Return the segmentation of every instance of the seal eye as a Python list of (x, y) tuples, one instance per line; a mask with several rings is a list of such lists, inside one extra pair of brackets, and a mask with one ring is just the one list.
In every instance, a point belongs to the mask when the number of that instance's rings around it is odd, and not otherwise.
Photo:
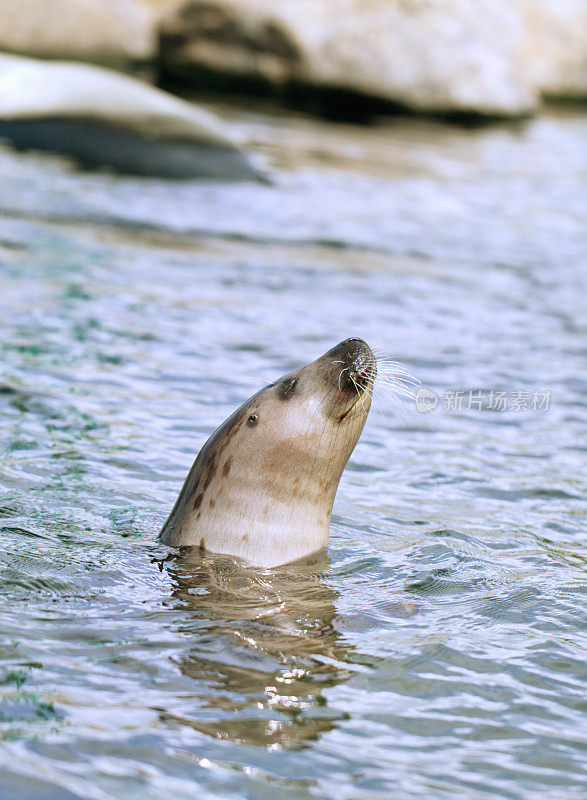
[(247, 424), (250, 427), (254, 427), (257, 425), (258, 421), (258, 417), (256, 414), (252, 414), (248, 417)]

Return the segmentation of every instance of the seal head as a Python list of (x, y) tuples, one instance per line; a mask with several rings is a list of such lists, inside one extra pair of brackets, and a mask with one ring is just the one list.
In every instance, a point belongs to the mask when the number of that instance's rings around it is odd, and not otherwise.
[(368, 345), (360, 339), (352, 338), (342, 342), (308, 365), (283, 377), (256, 393), (222, 424), (205, 443), (189, 473), (175, 505), (160, 534), (161, 541), (172, 546), (196, 546), (202, 549), (240, 557), (254, 565), (272, 567), (302, 558), (326, 546), (333, 502), (342, 473), (364, 426), (370, 406), (372, 385), (376, 375), (376, 360)]

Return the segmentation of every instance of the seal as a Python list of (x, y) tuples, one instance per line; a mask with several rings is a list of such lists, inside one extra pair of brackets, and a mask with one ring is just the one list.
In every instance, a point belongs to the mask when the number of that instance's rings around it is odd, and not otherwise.
[(254, 566), (274, 567), (300, 559), (323, 548), (328, 541), (331, 512), (341, 475), (364, 427), (370, 406), (372, 389), (377, 370), (375, 356), (363, 339), (351, 338), (340, 343), (313, 362), (261, 389), (231, 415), (204, 444), (187, 477), (175, 505), (160, 534), (162, 543), (175, 547), (194, 546), (217, 553), (240, 557)]

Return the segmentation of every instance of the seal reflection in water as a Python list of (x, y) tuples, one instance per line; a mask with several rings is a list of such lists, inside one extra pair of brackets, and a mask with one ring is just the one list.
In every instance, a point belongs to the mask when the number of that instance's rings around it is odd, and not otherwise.
[(328, 690), (349, 679), (354, 672), (362, 669), (351, 645), (347, 643), (335, 627), (337, 592), (324, 583), (320, 574), (331, 570), (325, 551), (291, 565), (269, 570), (259, 570), (223, 557), (208, 558), (197, 549), (186, 548), (164, 565), (172, 583), (172, 602), (165, 607), (174, 609), (177, 640), (189, 642), (189, 647), (177, 657), (177, 664), (183, 676), (191, 679), (189, 691), (180, 683), (181, 703), (159, 709), (160, 717), (166, 724), (186, 726), (212, 737), (256, 746), (303, 747), (333, 728), (345, 717), (344, 712), (329, 707), (327, 701)]
[(376, 375), (376, 360), (369, 346), (361, 339), (353, 338), (342, 342), (308, 365), (283, 377), (256, 393), (219, 427), (205, 444), (190, 471), (174, 507), (160, 534), (161, 541), (172, 546), (197, 546), (201, 549), (239, 557), (254, 565), (272, 567), (302, 558), (324, 547), (328, 541), (331, 512), (340, 477), (364, 426), (370, 406), (372, 385)]

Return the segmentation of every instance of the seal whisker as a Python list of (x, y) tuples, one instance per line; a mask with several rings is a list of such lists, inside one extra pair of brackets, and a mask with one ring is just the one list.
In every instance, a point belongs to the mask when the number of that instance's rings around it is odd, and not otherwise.
[(241, 376), (245, 380), (242, 382), (250, 381), (254, 383), (259, 383), (266, 387), (272, 384), (266, 379), (258, 376), (246, 375)]
[[(409, 413), (404, 406), (400, 397), (394, 390), (388, 391), (387, 395), (379, 391), (380, 388), (376, 382), (370, 387), (361, 387), (365, 393), (372, 399), (376, 397), (380, 399), (389, 407), (393, 414), (397, 417), (404, 427), (410, 422), (410, 417)], [(393, 405), (393, 402), (397, 403), (399, 409)], [(390, 390), (389, 385), (384, 388)]]
[(378, 368), (378, 377), (384, 379), (389, 377), (398, 378), (404, 382), (415, 386), (419, 386), (421, 382), (412, 374), (404, 364), (393, 359), (385, 354), (374, 351), (376, 356), (376, 360)]
[(386, 395), (376, 389), (374, 392), (374, 396), (383, 401), (386, 405), (398, 419), (404, 428), (410, 421), (410, 416), (401, 399), (397, 394), (388, 394)]
[(363, 393), (359, 388), (358, 384), (355, 380), (354, 376), (350, 375), (349, 376), (352, 382), (357, 393), (359, 399), (361, 403), (362, 408), (366, 416), (367, 413), (363, 402)]
[(400, 380), (406, 384), (415, 385), (420, 385), (421, 382), (407, 371), (403, 372), (393, 369), (387, 369), (385, 364), (379, 372), (379, 377), (382, 379), (391, 379)]
[[(374, 386), (372, 380), (370, 386), (362, 386), (358, 383), (358, 388), (362, 390), (369, 398), (370, 401), (372, 401), (374, 396)], [(380, 408), (376, 409), (380, 415), (383, 422), (385, 422), (385, 418)], [(392, 409), (393, 413), (397, 415), (397, 413)], [(390, 403), (385, 403), (388, 405)]]
[(416, 396), (415, 388), (400, 381), (397, 381), (381, 379), (378, 383), (379, 388), (385, 388), (401, 396), (412, 399)]
[(377, 362), (379, 367), (377, 381), (380, 388), (389, 390), (396, 397), (404, 397), (408, 399), (414, 399), (417, 388), (421, 385), (419, 380), (412, 374), (407, 369), (404, 365), (388, 358), (382, 358), (381, 363)]
[(420, 382), (417, 378), (404, 367), (384, 362), (380, 364), (378, 363), (380, 373), (384, 376), (396, 376), (410, 382), (419, 384)]

